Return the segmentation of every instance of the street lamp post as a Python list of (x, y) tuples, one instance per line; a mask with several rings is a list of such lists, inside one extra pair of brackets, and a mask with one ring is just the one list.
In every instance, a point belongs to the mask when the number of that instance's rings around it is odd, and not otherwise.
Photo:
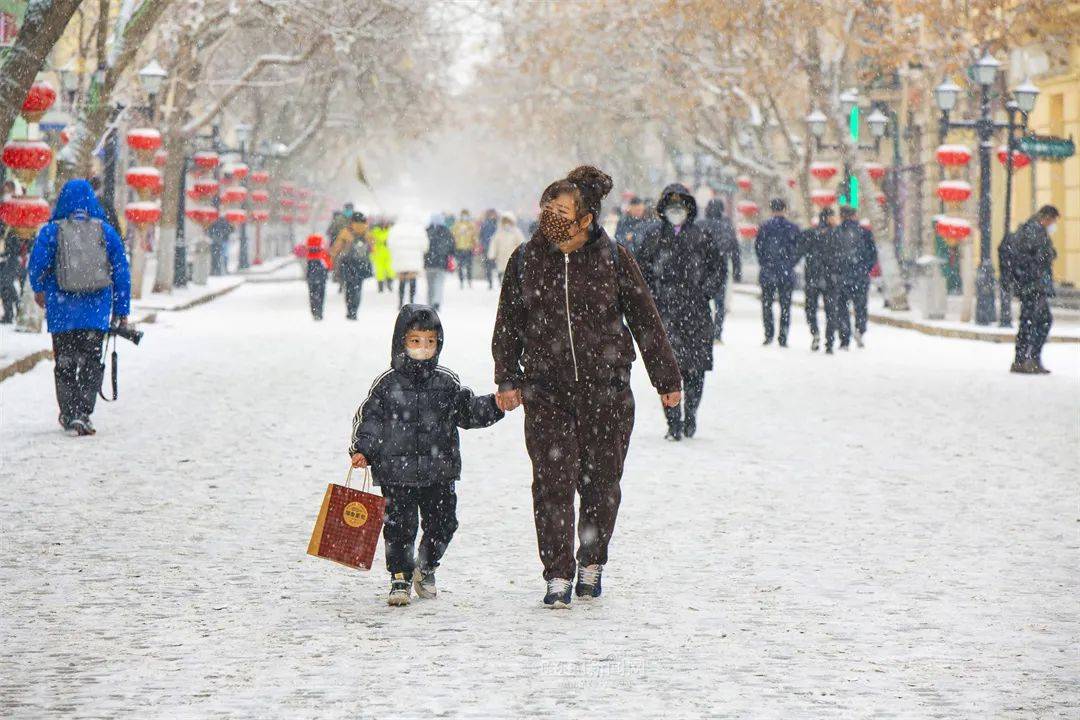
[[(822, 139), (827, 131), (828, 117), (818, 109), (814, 109), (805, 120), (815, 143), (816, 150), (820, 151), (824, 149), (841, 152), (849, 147), (868, 152), (877, 153), (889, 119), (876, 107), (867, 120), (874, 141), (872, 145), (861, 145), (854, 141), (850, 143), (823, 143)], [(841, 93), (840, 100), (843, 116), (848, 119), (859, 102), (858, 90), (850, 89)], [(844, 161), (844, 175), (842, 183), (844, 190), (844, 196), (850, 202), (852, 189), (851, 184), (852, 172), (847, 153), (843, 153)]]
[[(1007, 195), (1011, 194), (1012, 137), (1015, 126), (1014, 110), (1007, 123), (995, 121), (992, 116), (991, 89), (996, 79), (1001, 63), (987, 53), (972, 67), (972, 74), (980, 89), (978, 118), (973, 120), (952, 120), (948, 114), (955, 108), (960, 88), (947, 79), (935, 89), (935, 98), (941, 113), (939, 134), (943, 139), (950, 129), (973, 129), (978, 140), (979, 182), (978, 220), (980, 237), (980, 258), (976, 279), (976, 324), (988, 325), (996, 319), (996, 281), (991, 256), (991, 162), (992, 140), (997, 130), (1006, 129), (1009, 133), (1007, 165)], [(1026, 83), (1013, 91), (1017, 109), (1033, 108), (1038, 91), (1032, 84)], [(1007, 197), (1007, 208), (1012, 197)]]
[[(250, 267), (247, 231), (247, 223), (240, 223), (239, 234), (239, 248), (238, 269), (242, 270)], [(241, 163), (247, 163), (247, 143), (250, 137), (251, 126), (242, 123), (233, 127), (238, 144)], [(246, 196), (243, 204), (244, 210), (250, 212), (249, 200)]]

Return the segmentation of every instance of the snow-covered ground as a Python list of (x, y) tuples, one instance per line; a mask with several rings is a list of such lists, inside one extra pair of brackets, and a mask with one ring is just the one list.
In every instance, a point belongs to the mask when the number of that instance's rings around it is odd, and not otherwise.
[[(331, 291), (326, 322), (312, 323), (299, 282), (251, 284), (189, 312), (160, 314), (141, 347), (122, 346), (121, 402), (99, 408), (96, 438), (69, 439), (56, 427), (50, 362), (0, 384), (0, 717), (289, 718), (399, 717), (1076, 718), (1080, 712), (1080, 554), (1078, 550), (1080, 347), (1047, 346), (1048, 378), (1009, 375), (1012, 347), (871, 326), (867, 349), (829, 357), (811, 353), (800, 308), (793, 316), (792, 348), (762, 347), (758, 303), (740, 296), (707, 382), (699, 438), (675, 446), (662, 441), (662, 416), (640, 365), (634, 367), (639, 416), (602, 600), (563, 612), (543, 610), (520, 411), (490, 429), (463, 433), (465, 472), (459, 486), (461, 527), (439, 572), (440, 598), (399, 609), (385, 606), (386, 574), (356, 572), (304, 554), (326, 483), (344, 479), (350, 417), (387, 361), (395, 301), (367, 283), (359, 324), (345, 322), (341, 296)], [(496, 296), (485, 288), (461, 293), (452, 282), (444, 315), (448, 336), (443, 361), (480, 392), (492, 390), (489, 343)]]

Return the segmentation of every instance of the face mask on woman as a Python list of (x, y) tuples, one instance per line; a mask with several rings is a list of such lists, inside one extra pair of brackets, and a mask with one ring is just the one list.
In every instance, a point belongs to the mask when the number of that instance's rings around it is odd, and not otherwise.
[(568, 219), (548, 209), (544, 209), (541, 214), (540, 219), (540, 228), (545, 238), (550, 242), (556, 245), (563, 245), (570, 241), (571, 237), (570, 229), (574, 226), (574, 221)]
[(671, 225), (680, 226), (685, 223), (688, 216), (688, 211), (683, 206), (673, 206), (665, 210), (665, 217)]
[(1046, 227), (1046, 231), (1049, 235), (1053, 235), (1055, 231), (1057, 226), (1056, 222), (1050, 224)]

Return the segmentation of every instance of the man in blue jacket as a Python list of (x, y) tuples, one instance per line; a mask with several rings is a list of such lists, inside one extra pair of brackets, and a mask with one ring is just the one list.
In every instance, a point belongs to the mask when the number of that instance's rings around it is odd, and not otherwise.
[(798, 246), (801, 233), (799, 227), (785, 217), (787, 203), (779, 198), (770, 201), (771, 217), (760, 225), (755, 245), (758, 262), (765, 339), (763, 345), (770, 345), (775, 331), (772, 307), (774, 300), (779, 300), (780, 310), (778, 340), (780, 347), (786, 347), (790, 320), (791, 297), (794, 286), (794, 269), (798, 259)]
[[(89, 182), (78, 178), (65, 184), (60, 193), (50, 221), (40, 230), (30, 255), (28, 273), (36, 301), (45, 308), (48, 330), (52, 335), (55, 363), (55, 378), (60, 426), (81, 435), (92, 435), (95, 431), (90, 421), (103, 375), (101, 357), (103, 340), (113, 320), (120, 325), (126, 324), (130, 306), (130, 273), (123, 243), (116, 229), (106, 222), (106, 215)], [(99, 234), (108, 261), (111, 284), (101, 289), (87, 292), (68, 292), (61, 288), (57, 276), (62, 221), (95, 222), (100, 228)]]

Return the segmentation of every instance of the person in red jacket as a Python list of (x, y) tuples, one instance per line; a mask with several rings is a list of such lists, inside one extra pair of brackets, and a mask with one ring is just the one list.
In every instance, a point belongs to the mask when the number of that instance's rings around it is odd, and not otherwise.
[(312, 234), (306, 240), (306, 252), (307, 266), (306, 275), (310, 307), (313, 318), (317, 321), (322, 321), (327, 277), (334, 264), (324, 244), (324, 237), (319, 234)]

